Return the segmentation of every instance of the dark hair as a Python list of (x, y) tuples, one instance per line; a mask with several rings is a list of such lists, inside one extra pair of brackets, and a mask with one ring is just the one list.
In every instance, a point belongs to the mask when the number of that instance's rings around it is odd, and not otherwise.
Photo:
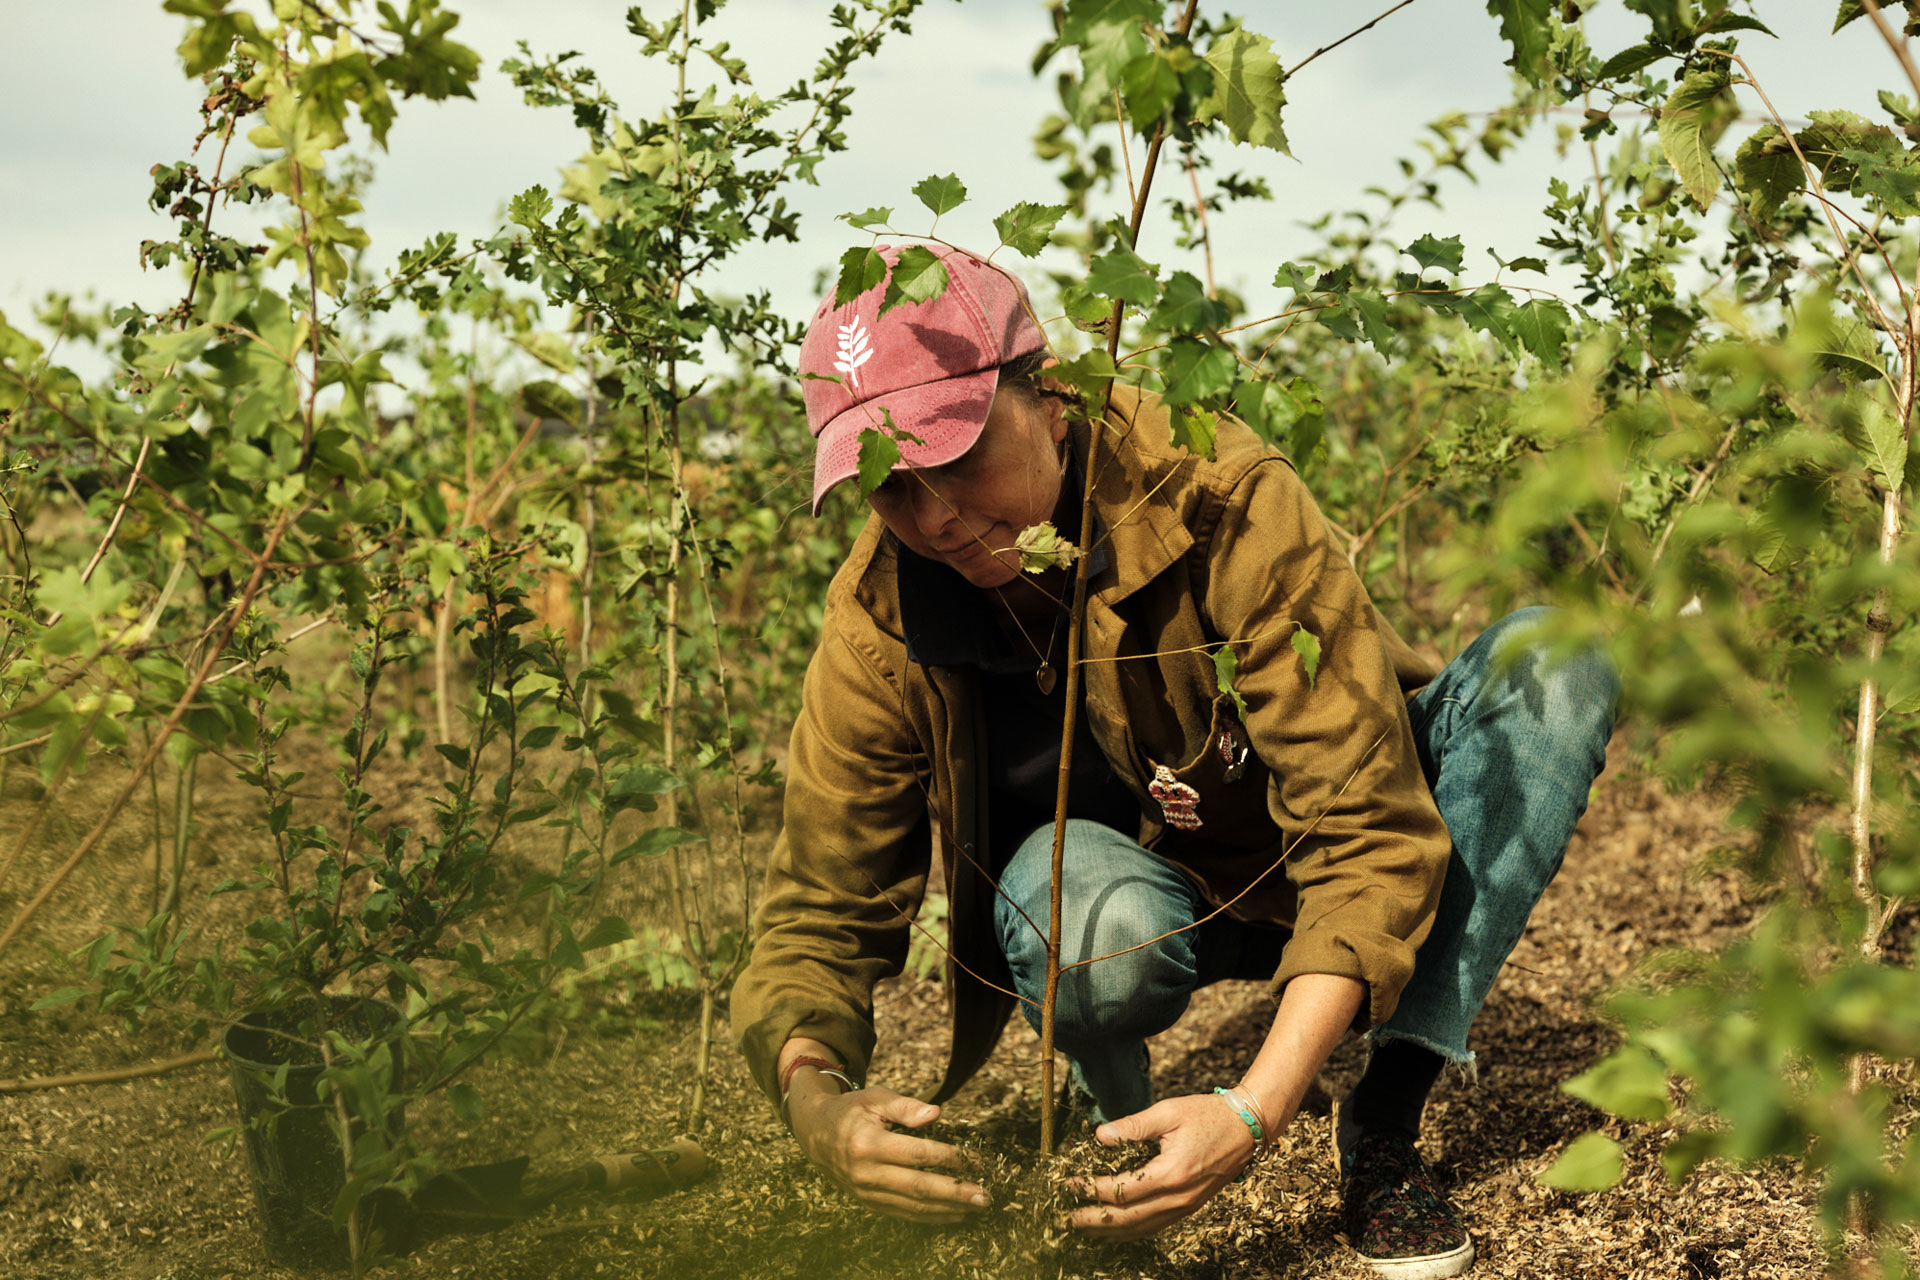
[(1047, 398), (1057, 399), (1077, 405), (1081, 399), (1078, 393), (1046, 385), (1041, 380), (1041, 368), (1049, 358), (1050, 352), (1044, 347), (999, 366), (999, 386), (1011, 388), (1023, 394), (1035, 402)]

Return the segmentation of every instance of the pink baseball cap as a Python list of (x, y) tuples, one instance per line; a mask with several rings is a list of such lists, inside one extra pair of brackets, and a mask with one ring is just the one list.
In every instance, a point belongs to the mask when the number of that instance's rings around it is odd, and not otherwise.
[[(809, 428), (816, 440), (812, 509), (817, 516), (827, 493), (857, 472), (862, 430), (884, 428), (883, 408), (901, 433), (919, 440), (897, 439), (902, 458), (895, 468), (940, 466), (965, 454), (979, 438), (996, 390), (1000, 365), (1045, 348), (1045, 338), (1031, 316), (1024, 285), (965, 250), (929, 246), (948, 269), (948, 288), (932, 302), (902, 304), (879, 316), (886, 280), (837, 309), (830, 294), (815, 311), (802, 346), (800, 363), (802, 387)], [(876, 246), (890, 274), (904, 247)]]

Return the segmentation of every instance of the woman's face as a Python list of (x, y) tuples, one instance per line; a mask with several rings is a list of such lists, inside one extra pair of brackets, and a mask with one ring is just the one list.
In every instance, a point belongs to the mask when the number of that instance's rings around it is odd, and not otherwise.
[(969, 452), (944, 466), (898, 470), (869, 495), (869, 503), (899, 540), (918, 555), (950, 566), (978, 588), (1000, 587), (1014, 580), (1020, 572), (1014, 541), (1025, 528), (1052, 519), (1063, 479), (1060, 446), (1068, 430), (1061, 403), (1002, 387), (997, 391), (981, 435)]

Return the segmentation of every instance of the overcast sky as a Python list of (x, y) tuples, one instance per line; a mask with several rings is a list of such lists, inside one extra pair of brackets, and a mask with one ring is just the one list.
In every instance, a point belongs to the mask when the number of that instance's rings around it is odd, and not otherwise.
[[(183, 157), (197, 127), (198, 85), (183, 79), (174, 50), (185, 24), (152, 0), (0, 0), (0, 310), (21, 325), (48, 289), (164, 307), (182, 291), (176, 270), (141, 271), (138, 243), (172, 235), (168, 220), (145, 209), (150, 165)], [(803, 243), (756, 246), (712, 282), (721, 291), (771, 287), (777, 307), (796, 317), (811, 309), (814, 274), (860, 237), (831, 217), (875, 205), (918, 208), (909, 188), (928, 173), (956, 172), (975, 199), (942, 221), (942, 234), (965, 244), (994, 244), (991, 217), (1018, 200), (1050, 201), (1056, 188), (1030, 145), (1037, 123), (1055, 107), (1051, 77), (1033, 78), (1029, 58), (1049, 27), (1039, 0), (927, 0), (910, 37), (897, 37), (856, 75), (848, 150), (819, 168), (819, 187), (795, 189)], [(1364, 206), (1367, 186), (1401, 187), (1395, 156), (1414, 155), (1424, 123), (1450, 111), (1485, 112), (1509, 100), (1507, 52), (1481, 0), (1421, 0), (1317, 61), (1289, 85), (1285, 124), (1296, 159), (1243, 148), (1215, 156), (1221, 167), (1266, 175), (1277, 198), (1213, 220), (1217, 274), (1259, 307), (1279, 298), (1269, 283), (1276, 264), (1316, 243), (1303, 225), (1328, 211)], [(439, 229), (470, 239), (498, 228), (507, 197), (537, 182), (555, 188), (557, 171), (584, 149), (565, 112), (525, 107), (497, 66), (523, 38), (539, 53), (581, 49), (630, 117), (657, 115), (671, 89), (668, 67), (642, 59), (615, 0), (448, 0), (464, 20), (453, 35), (480, 51), (484, 70), (473, 101), (403, 103), (364, 215), (381, 266)], [(1781, 38), (1748, 35), (1744, 49), (1777, 106), (1792, 118), (1828, 106), (1879, 116), (1874, 88), (1899, 84), (1897, 70), (1864, 21), (1830, 38), (1834, 0), (1758, 0), (1754, 10)], [(1542, 128), (1502, 166), (1477, 165), (1479, 185), (1451, 173), (1443, 181), (1444, 211), (1414, 208), (1394, 224), (1403, 241), (1428, 230), (1465, 235), (1470, 273), (1491, 269), (1488, 247), (1508, 258), (1529, 251), (1543, 230), (1546, 178), (1557, 172), (1578, 184), (1590, 171), (1583, 148), (1557, 158), (1550, 128)], [(828, 36), (830, 0), (732, 0), (717, 25), (767, 92), (807, 75)], [(1242, 1), (1251, 28), (1272, 37), (1289, 67), (1387, 4), (1352, 6), (1313, 0)], [(1632, 42), (1645, 23), (1610, 0), (1589, 5), (1589, 36), (1604, 56)], [(1199, 271), (1198, 259), (1171, 249), (1164, 215), (1152, 219), (1143, 250), (1150, 259)], [(247, 212), (218, 212), (215, 227), (242, 234)], [(1163, 195), (1185, 188), (1177, 169), (1155, 184)]]

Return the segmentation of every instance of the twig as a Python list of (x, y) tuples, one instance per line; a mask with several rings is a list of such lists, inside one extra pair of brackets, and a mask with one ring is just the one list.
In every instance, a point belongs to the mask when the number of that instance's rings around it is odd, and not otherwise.
[(1306, 58), (1285, 73), (1285, 78), (1290, 79), (1311, 62), (1368, 30), (1392, 14), (1414, 2), (1414, 0), (1402, 0), (1367, 23), (1328, 45), (1316, 50)]
[(54, 1076), (0, 1079), (0, 1094), (19, 1093), (58, 1088), (113, 1083), (168, 1074), (212, 1062), (219, 1056), (215, 1050), (203, 1050), (173, 1058), (135, 1066)]
[[(289, 634), (281, 644), (287, 644), (336, 621), (331, 615), (321, 617)], [(205, 682), (209, 685), (216, 684), (236, 674), (254, 664), (250, 662), (240, 662), (229, 668), (212, 676)]]
[(1862, 5), (1884, 41), (1896, 57), (1916, 94), (1920, 94), (1920, 71), (1910, 53), (1906, 41), (1895, 33), (1885, 18), (1878, 0), (1862, 0)]
[[(1810, 179), (1809, 191), (1820, 200), (1842, 261), (1849, 260), (1848, 246), (1836, 220), (1830, 202), (1826, 200), (1822, 175), (1807, 159), (1794, 133), (1789, 129), (1748, 64), (1740, 55), (1705, 47), (1699, 52), (1724, 57), (1740, 67), (1748, 84), (1753, 87)], [(1897, 333), (1887, 316), (1855, 259), (1854, 271), (1862, 286), (1868, 306), (1884, 331)]]
[[(1664, 528), (1651, 554), (1647, 569), (1649, 575), (1661, 560), (1680, 519), (1711, 483), (1730, 452), (1740, 425), (1737, 420), (1724, 434), (1715, 456), (1695, 478), (1689, 491)], [(1648, 577), (1634, 593), (1631, 603), (1637, 606), (1651, 582)]]
[(1183, 152), (1183, 157), (1194, 195), (1197, 218), (1200, 227), (1208, 297), (1217, 299), (1218, 293), (1215, 278), (1211, 236), (1207, 216), (1207, 204), (1200, 185), (1192, 148), (1188, 147)]
[(1595, 541), (1590, 533), (1576, 515), (1568, 515), (1568, 523), (1590, 556), (1590, 565), (1597, 565), (1604, 570), (1616, 590), (1623, 593), (1627, 592), (1626, 584), (1612, 564), (1605, 556), (1605, 548)]
[(0, 748), (0, 757), (13, 752), (30, 749), (50, 741), (53, 735), (49, 732), (38, 737), (11, 744)]
[(100, 843), (149, 769), (153, 766), (168, 739), (180, 726), (233, 633), (263, 587), (268, 563), (288, 527), (293, 511), (287, 509), (277, 518), (248, 582), (228, 614), (216, 642), (210, 645), (206, 656), (147, 750), (97, 823), (33, 898), (23, 905), (0, 937), (0, 954), (4, 952), (30, 920), (86, 856)]
[(1360, 770), (1391, 730), (1383, 730), (1369, 746), (1347, 779), (1325, 807), (1282, 852), (1280, 856), (1250, 880), (1240, 892), (1217, 906), (1209, 913), (1189, 923), (1137, 944), (1105, 955), (1093, 957), (1063, 967), (1063, 971), (1084, 967), (1154, 945), (1180, 933), (1195, 929), (1219, 916), (1251, 892), (1268, 876), (1281, 867), (1294, 850), (1313, 832), (1332, 809), (1333, 803), (1341, 798), (1359, 775)]

